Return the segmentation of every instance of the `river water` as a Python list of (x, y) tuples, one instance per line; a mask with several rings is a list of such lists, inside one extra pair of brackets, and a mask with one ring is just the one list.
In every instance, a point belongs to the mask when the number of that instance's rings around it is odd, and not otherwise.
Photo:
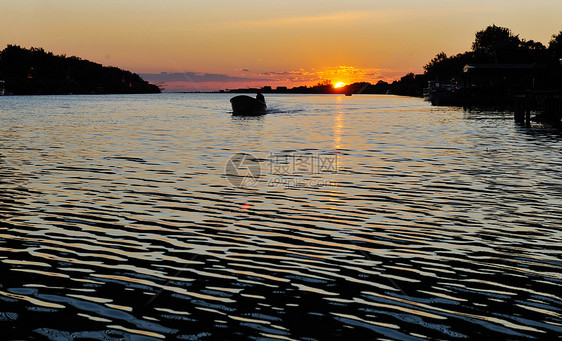
[(227, 94), (161, 94), (117, 96), (48, 96), (0, 98), (0, 329), (3, 339), (38, 340), (139, 340), (168, 339), (191, 340), (370, 340), (381, 339), (410, 340), (479, 338), (516, 339), (553, 339), (562, 335), (562, 137), (547, 128), (518, 126), (509, 114), (473, 112), (448, 107), (435, 108), (416, 98), (388, 96), (268, 95), (269, 114), (258, 118), (231, 117)]

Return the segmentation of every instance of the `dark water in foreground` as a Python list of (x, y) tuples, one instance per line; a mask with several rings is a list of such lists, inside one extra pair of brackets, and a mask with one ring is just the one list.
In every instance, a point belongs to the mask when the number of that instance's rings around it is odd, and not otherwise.
[[(0, 329), (3, 339), (151, 340), (156, 339), (205, 340), (259, 339), (263, 340), (388, 339), (405, 340), (481, 338), (512, 339), (557, 339), (562, 333), (562, 165), (560, 136), (537, 129), (524, 129), (514, 124), (509, 115), (469, 113), (450, 108), (433, 108), (418, 99), (383, 96), (270, 96), (271, 114), (259, 119), (232, 118), (228, 113), (228, 95), (162, 95), (134, 96), (0, 97)], [(257, 157), (262, 176), (240, 188), (230, 185), (241, 177), (224, 176), (227, 160), (240, 151)], [(237, 168), (247, 181), (255, 171), (256, 162)]]

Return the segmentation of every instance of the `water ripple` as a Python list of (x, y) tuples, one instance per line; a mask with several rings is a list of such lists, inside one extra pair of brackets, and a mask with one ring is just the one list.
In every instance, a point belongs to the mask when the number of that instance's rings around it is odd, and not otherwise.
[[(255, 120), (227, 116), (228, 95), (164, 94), (157, 96), (97, 96), (5, 97), (6, 108), (0, 114), (0, 270), (5, 274), (0, 282), (0, 326), (9, 339), (127, 339), (142, 340), (263, 339), (286, 340), (355, 339), (391, 339), (402, 340), (482, 338), (553, 339), (562, 334), (562, 301), (559, 294), (562, 283), (562, 233), (559, 228), (562, 211), (560, 137), (537, 128), (519, 128), (504, 114), (466, 112), (450, 108), (434, 108), (417, 99), (388, 96), (322, 96), (272, 95), (270, 114)], [(229, 183), (224, 168), (228, 159), (239, 151), (253, 154), (261, 166), (261, 176), (250, 188), (236, 188)], [(337, 156), (337, 171), (307, 172), (297, 167), (280, 182), (272, 165), (278, 157), (325, 158)], [(222, 110), (207, 104), (211, 97)]]

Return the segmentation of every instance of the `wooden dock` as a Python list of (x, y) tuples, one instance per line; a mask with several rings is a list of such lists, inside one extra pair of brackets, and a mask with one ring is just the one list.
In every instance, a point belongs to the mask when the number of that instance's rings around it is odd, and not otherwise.
[[(514, 120), (530, 127), (531, 121), (544, 122), (560, 126), (562, 118), (562, 92), (528, 92), (527, 94), (515, 96), (514, 103)], [(535, 117), (531, 117), (531, 113), (535, 113)]]

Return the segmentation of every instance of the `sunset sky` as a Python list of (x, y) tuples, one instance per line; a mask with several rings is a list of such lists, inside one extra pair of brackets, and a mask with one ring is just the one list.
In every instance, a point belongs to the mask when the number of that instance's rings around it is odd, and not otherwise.
[(261, 1), (191, 0), (130, 1), (84, 0), (21, 0), (1, 2), (0, 45), (15, 44), (25, 47), (42, 47), (57, 54), (74, 55), (106, 65), (116, 66), (141, 74), (150, 81), (165, 81), (167, 90), (209, 90), (267, 85), (278, 86), (312, 85), (324, 80), (342, 82), (392, 80), (408, 72), (421, 73), (423, 66), (440, 51), (452, 54), (469, 50), (475, 33), (491, 24), (507, 27), (522, 38), (548, 43), (552, 35), (562, 30), (562, 0), (513, 0), (460, 2), (431, 0), (422, 1), (310, 0)]

